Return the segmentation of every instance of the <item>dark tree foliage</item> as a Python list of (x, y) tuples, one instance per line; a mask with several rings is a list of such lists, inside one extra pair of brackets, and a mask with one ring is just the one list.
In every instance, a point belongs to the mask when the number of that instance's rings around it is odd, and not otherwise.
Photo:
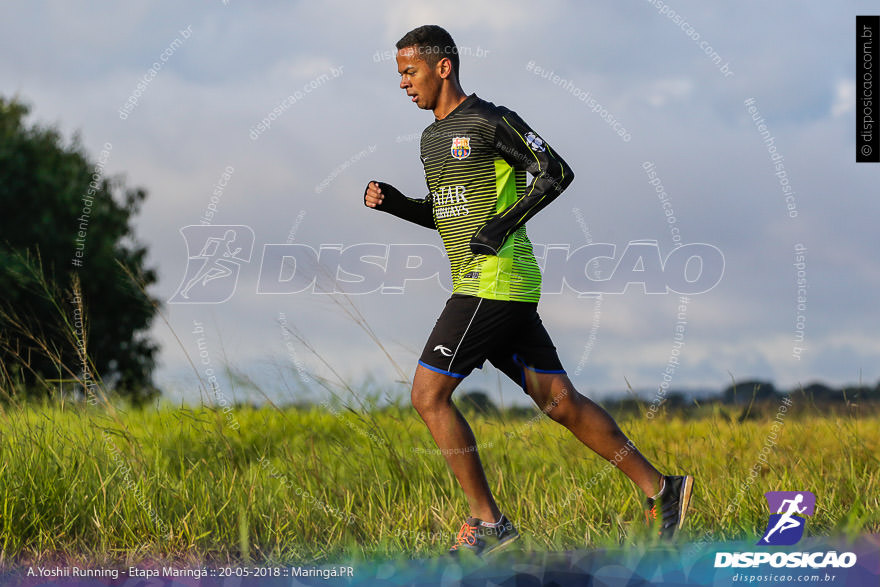
[(499, 413), (499, 409), (488, 395), (484, 391), (475, 391), (464, 392), (458, 399), (459, 404), (463, 409), (472, 410), (485, 415), (495, 415)]
[(758, 401), (775, 398), (778, 393), (773, 383), (768, 381), (752, 380), (748, 380), (730, 385), (722, 392), (722, 402), (729, 404), (748, 404), (754, 401)]
[[(140, 403), (158, 394), (151, 381), (157, 345), (145, 335), (158, 306), (145, 290), (156, 281), (155, 271), (145, 267), (147, 249), (136, 242), (131, 222), (147, 195), (143, 189), (127, 189), (120, 178), (104, 177), (102, 164), (112, 155), (112, 145), (95, 161), (87, 155), (76, 135), (67, 145), (55, 128), (25, 123), (30, 108), (20, 102), (0, 97), (0, 388), (5, 394), (52, 395), (60, 380), (71, 381), (83, 372), (80, 340), (84, 338), (88, 362), (107, 390)], [(81, 328), (74, 291), (79, 283), (83, 312)]]

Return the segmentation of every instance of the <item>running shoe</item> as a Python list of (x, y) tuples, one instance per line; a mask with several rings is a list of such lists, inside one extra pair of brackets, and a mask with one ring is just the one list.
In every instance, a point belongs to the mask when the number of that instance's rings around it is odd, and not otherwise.
[(468, 518), (459, 531), (456, 538), (456, 543), (449, 549), (449, 555), (458, 556), (460, 552), (468, 551), (480, 557), (496, 552), (508, 546), (519, 538), (519, 532), (503, 514), (496, 525), (487, 526), (478, 518)]
[(659, 530), (658, 535), (665, 540), (671, 539), (677, 530), (681, 528), (685, 520), (688, 510), (694, 485), (693, 476), (685, 475), (683, 476), (664, 476), (664, 487), (658, 499), (646, 498), (646, 518), (649, 523), (655, 523), (659, 517)]

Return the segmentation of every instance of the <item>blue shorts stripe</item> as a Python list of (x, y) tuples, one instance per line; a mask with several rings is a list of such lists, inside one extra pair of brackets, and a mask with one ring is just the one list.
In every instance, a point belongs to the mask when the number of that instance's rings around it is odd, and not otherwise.
[(530, 367), (524, 364), (523, 367), (530, 370), (538, 373), (555, 374), (566, 374), (566, 370), (544, 370)]
[(466, 377), (466, 375), (462, 374), (455, 373), (448, 371), (429, 365), (419, 359), (418, 364), (432, 371), (443, 374), (453, 377), (462, 379)]
[(517, 354), (513, 354), (512, 357), (515, 362), (520, 365), (521, 368), (525, 368), (531, 371), (539, 373), (554, 374), (566, 374), (566, 370), (549, 370), (534, 368), (529, 366), (523, 362), (521, 358)]

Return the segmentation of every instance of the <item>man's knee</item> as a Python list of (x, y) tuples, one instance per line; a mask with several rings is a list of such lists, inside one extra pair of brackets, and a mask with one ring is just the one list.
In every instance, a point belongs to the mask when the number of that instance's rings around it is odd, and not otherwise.
[(451, 405), (451, 396), (457, 382), (453, 381), (447, 381), (442, 377), (436, 377), (429, 373), (417, 372), (411, 391), (411, 401), (413, 406), (419, 414), (423, 416), (439, 409), (444, 409)]
[(433, 389), (427, 386), (420, 386), (414, 385), (411, 391), (411, 401), (413, 406), (419, 414), (424, 414), (435, 410), (444, 403), (442, 395), (436, 388)]
[(566, 425), (576, 420), (579, 414), (581, 402), (586, 398), (570, 387), (566, 386), (550, 398), (548, 403), (544, 410), (551, 419), (560, 424)]
[(568, 428), (575, 423), (583, 416), (586, 406), (592, 403), (590, 399), (578, 392), (567, 378), (563, 377), (563, 382), (556, 380), (550, 387), (553, 391), (545, 395), (542, 410), (550, 419)]

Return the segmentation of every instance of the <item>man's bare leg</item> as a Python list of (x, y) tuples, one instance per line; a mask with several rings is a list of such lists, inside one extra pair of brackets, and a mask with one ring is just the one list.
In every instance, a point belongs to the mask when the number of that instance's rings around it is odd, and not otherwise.
[(577, 392), (567, 375), (551, 373), (539, 373), (526, 369), (526, 378), (528, 393), (536, 403), (550, 418), (566, 427), (588, 447), (607, 460), (611, 461), (641, 489), (649, 497), (657, 494), (660, 490), (662, 476), (635, 447), (620, 429), (612, 417), (601, 407), (588, 398)]
[(418, 364), (414, 378), (411, 397), (413, 405), (427, 426), (438, 447), (441, 451), (467, 497), (470, 509), (470, 515), (487, 522), (494, 522), (499, 520), (501, 516), (490, 489), (476, 448), (477, 444), (472, 431), (464, 417), (451, 401), (451, 396), (461, 379), (432, 371)]

